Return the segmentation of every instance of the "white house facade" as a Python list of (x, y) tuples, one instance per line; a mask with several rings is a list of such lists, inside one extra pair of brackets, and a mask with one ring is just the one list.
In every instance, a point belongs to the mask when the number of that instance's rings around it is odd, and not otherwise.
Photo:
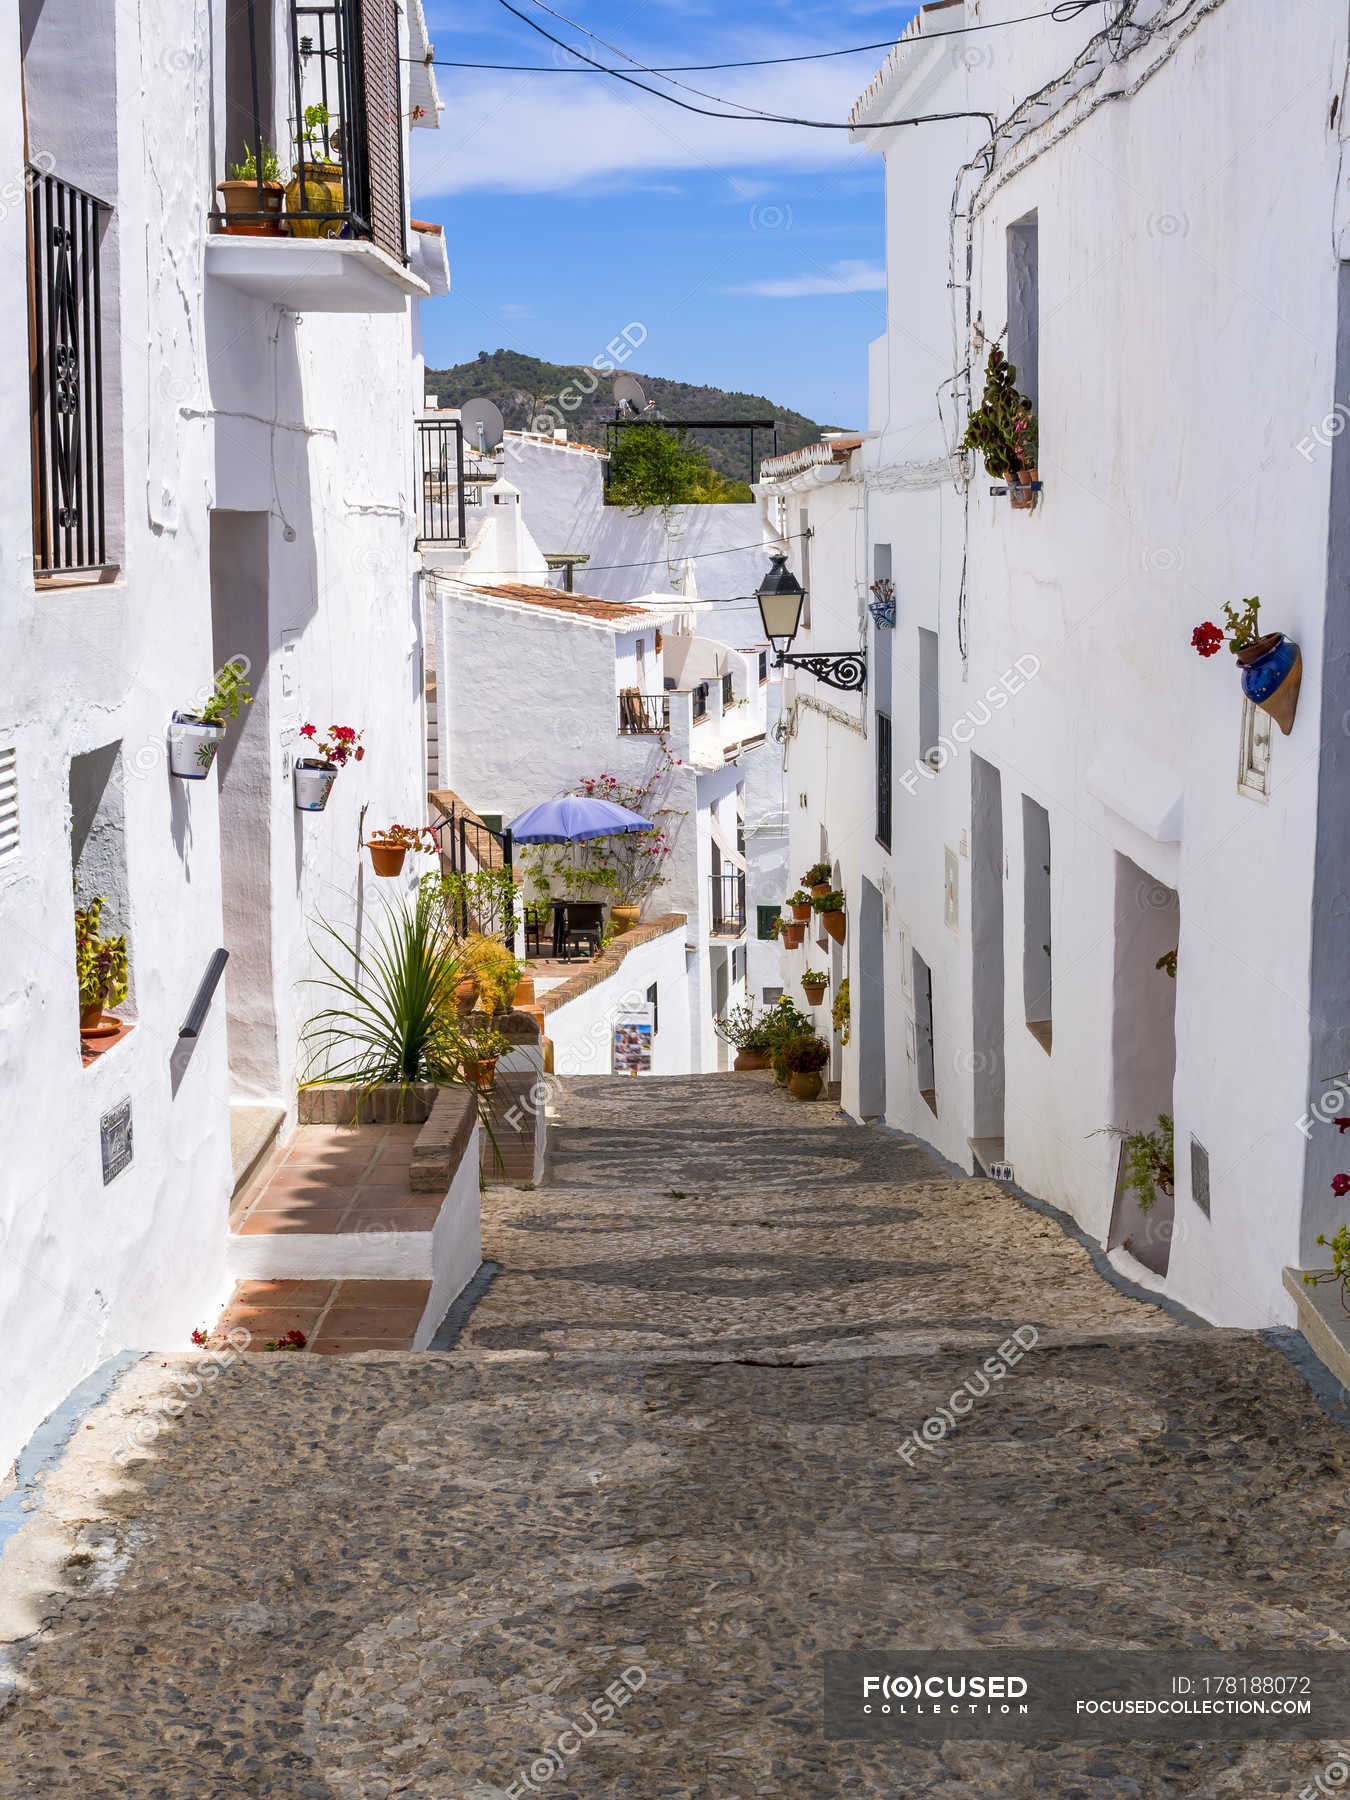
[[(367, 7), (361, 66), (322, 46), (323, 18), (288, 0), (249, 0), (227, 11), (95, 9), (74, 0), (22, 0), (11, 19), (6, 145), (13, 182), (0, 221), (5, 356), (0, 359), (0, 423), (11, 478), (0, 501), (3, 691), (0, 701), (0, 918), (8, 949), (0, 979), (0, 1060), (11, 1120), (0, 1200), (0, 1466), (62, 1395), (101, 1361), (130, 1346), (185, 1344), (227, 1296), (226, 1223), (237, 1176), (292, 1121), (313, 919), (369, 931), (379, 919), (361, 828), (424, 818), (422, 659), (415, 562), (412, 308), (447, 283), (442, 242), (409, 241), (404, 179), (408, 128), (438, 123), (421, 8)], [(130, 987), (107, 1039), (81, 1044), (72, 907), (103, 898), (103, 931), (126, 936)], [(327, 103), (306, 153), (312, 186), (285, 199), (296, 229), (278, 229), (282, 194), (247, 184), (257, 234), (227, 227), (216, 185), (252, 145), (295, 163), (297, 117)], [(228, 662), (253, 691), (201, 780), (171, 775), (166, 739), (174, 711), (195, 712)], [(305, 725), (356, 730), (364, 756), (340, 769), (325, 811), (298, 811), (295, 764), (312, 746)]]
[[(1015, 0), (952, 0), (922, 9), (854, 110), (855, 137), (885, 158), (889, 329), (871, 348), (869, 431), (857, 448), (828, 444), (766, 464), (759, 490), (770, 530), (790, 533), (810, 612), (794, 651), (866, 651), (866, 695), (834, 695), (803, 671), (784, 690), (793, 877), (823, 859), (847, 896), (848, 938), (830, 973), (851, 979), (851, 1036), (840, 1060), (847, 1109), (917, 1135), (961, 1167), (989, 1169), (1069, 1213), (1135, 1277), (1223, 1324), (1290, 1322), (1295, 1311), (1281, 1271), (1324, 1261), (1313, 1240), (1343, 1222), (1332, 1078), (1350, 1066), (1346, 1037), (1345, 682), (1347, 296), (1343, 16), (1273, 14), (1249, 0), (1153, 0), (1063, 21), (1047, 18), (968, 40), (938, 35), (1023, 14)], [(1191, 631), (1257, 594), (1262, 627), (1301, 646), (1302, 691), (1289, 735), (1243, 695), (1232, 656), (1198, 657)], [(1027, 506), (960, 445), (994, 345), (1006, 353), (1039, 421), (1038, 483)], [(1174, 1120), (1174, 1188), (1145, 1209), (1124, 1181), (1120, 1132), (1161, 1134), (1160, 1117)], [(784, 984), (793, 986), (801, 953), (783, 953)], [(904, 131), (893, 121), (954, 114)]]

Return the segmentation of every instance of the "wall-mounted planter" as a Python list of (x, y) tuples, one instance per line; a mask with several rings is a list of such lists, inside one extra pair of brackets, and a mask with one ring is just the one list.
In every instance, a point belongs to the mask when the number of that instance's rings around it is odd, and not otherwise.
[(1036, 468), (1019, 470), (1016, 476), (1012, 476), (1007, 479), (1007, 491), (1012, 509), (1019, 510), (1031, 510), (1035, 505), (1042, 487)]
[(792, 903), (791, 908), (794, 922), (805, 924), (810, 920), (812, 910), (809, 901), (805, 903)]
[(1273, 717), (1284, 735), (1290, 734), (1296, 710), (1302, 674), (1301, 652), (1298, 644), (1279, 633), (1270, 633), (1257, 638), (1237, 653), (1242, 690), (1247, 699)]
[(841, 910), (824, 912), (820, 913), (820, 921), (826, 933), (839, 944), (844, 944), (846, 932), (846, 914)]
[(293, 774), (295, 806), (298, 811), (324, 811), (339, 768), (330, 762), (313, 759), (299, 759), (294, 766)]
[(805, 929), (804, 925), (793, 922), (784, 924), (780, 936), (785, 946), (790, 949), (796, 949), (800, 947), (803, 941)]
[(809, 1004), (813, 1006), (820, 1005), (823, 1001), (826, 990), (826, 983), (809, 983), (803, 982), (803, 991)]
[(225, 736), (226, 728), (223, 722), (205, 721), (193, 715), (174, 712), (168, 732), (171, 775), (184, 780), (203, 780), (210, 773), (217, 752)]
[(405, 847), (382, 845), (368, 842), (367, 847), (370, 851), (373, 870), (378, 877), (396, 877), (401, 874), (407, 852)]

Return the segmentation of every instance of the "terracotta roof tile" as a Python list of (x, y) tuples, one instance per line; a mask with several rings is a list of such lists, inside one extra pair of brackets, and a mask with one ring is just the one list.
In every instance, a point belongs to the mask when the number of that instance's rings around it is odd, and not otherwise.
[(515, 583), (482, 584), (474, 583), (461, 590), (534, 606), (546, 610), (607, 623), (650, 617), (647, 609), (608, 601), (583, 594), (539, 585)]
[(410, 218), (409, 223), (413, 230), (427, 234), (443, 235), (443, 225)]

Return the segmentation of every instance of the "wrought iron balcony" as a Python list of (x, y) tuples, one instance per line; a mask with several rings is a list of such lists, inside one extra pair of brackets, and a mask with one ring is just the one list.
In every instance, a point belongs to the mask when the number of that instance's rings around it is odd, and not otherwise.
[(745, 894), (746, 878), (742, 870), (727, 874), (711, 875), (711, 934), (717, 936), (739, 937), (745, 935), (746, 925)]
[(29, 194), (34, 566), (40, 574), (95, 570), (107, 564), (104, 468), (104, 431), (100, 257), (101, 235), (111, 208), (103, 201), (31, 165), (26, 177)]
[[(245, 115), (244, 143), (257, 173), (257, 204), (213, 214), (221, 230), (255, 236), (367, 240), (406, 265), (403, 138), (404, 105), (399, 46), (397, 0), (333, 0), (328, 4), (290, 3), (288, 39), (290, 99), (288, 141), (276, 152), (283, 167), (293, 163), (282, 216), (274, 190), (270, 207), (264, 173), (269, 143), (270, 7), (244, 0), (247, 29), (247, 92), (234, 95), (234, 113)], [(237, 129), (228, 146), (232, 157), (237, 148)]]
[(618, 698), (618, 730), (621, 735), (649, 735), (667, 731), (670, 723), (668, 695), (663, 694), (643, 694), (636, 689), (622, 691)]
[(416, 434), (417, 488), (420, 499), (419, 543), (462, 546), (466, 540), (465, 466), (462, 428), (456, 419), (418, 419)]

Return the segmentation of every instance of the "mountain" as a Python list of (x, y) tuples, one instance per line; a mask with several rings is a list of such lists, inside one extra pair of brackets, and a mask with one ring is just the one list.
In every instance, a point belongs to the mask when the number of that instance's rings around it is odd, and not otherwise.
[[(603, 447), (606, 423), (614, 418), (612, 374), (584, 365), (558, 365), (500, 347), (494, 352), (480, 351), (476, 360), (442, 370), (426, 369), (426, 392), (437, 395), (441, 406), (460, 406), (472, 398), (486, 397), (498, 406), (509, 429), (527, 429), (543, 415), (548, 429), (555, 423), (565, 424), (569, 438)], [(771, 418), (779, 421), (778, 448), (780, 454), (818, 440), (822, 427), (804, 415), (774, 404), (762, 396), (685, 383), (636, 372), (647, 397), (665, 419), (706, 419)], [(749, 431), (694, 431), (690, 435), (703, 449), (711, 466), (734, 480), (748, 479)], [(772, 451), (771, 435), (755, 432), (756, 458)], [(563, 396), (580, 402), (570, 407), (561, 403)]]

